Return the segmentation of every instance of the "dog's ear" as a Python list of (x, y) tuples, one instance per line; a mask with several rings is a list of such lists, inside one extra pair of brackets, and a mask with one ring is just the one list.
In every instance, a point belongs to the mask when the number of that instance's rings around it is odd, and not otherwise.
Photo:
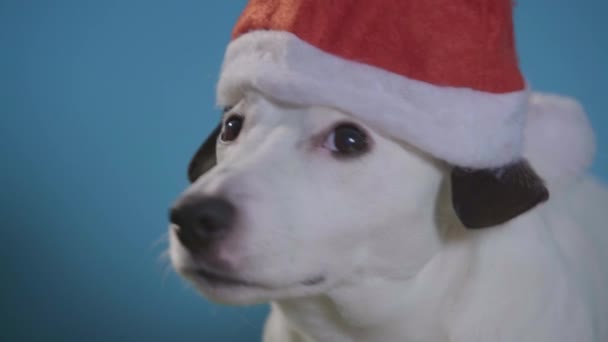
[(218, 137), (221, 132), (221, 124), (218, 125), (201, 145), (190, 162), (188, 169), (188, 180), (192, 183), (203, 174), (216, 165), (217, 161), (216, 156), (216, 145)]
[(455, 167), (451, 171), (452, 204), (457, 215), (466, 228), (476, 229), (489, 227), (501, 224), (529, 210), (548, 199), (549, 193), (542, 180), (531, 167), (526, 160), (522, 160), (504, 167), (492, 169), (467, 169)]

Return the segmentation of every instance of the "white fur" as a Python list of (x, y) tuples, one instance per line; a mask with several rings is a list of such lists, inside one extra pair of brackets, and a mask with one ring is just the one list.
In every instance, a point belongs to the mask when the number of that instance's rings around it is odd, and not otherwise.
[(404, 140), (433, 155), (454, 165), (476, 167), (502, 166), (520, 157), (522, 152), (521, 139), (523, 132), (528, 92), (524, 90), (498, 94), (463, 88), (439, 86), (398, 75), (379, 68), (333, 56), (301, 40), (291, 33), (275, 31), (254, 31), (240, 37), (231, 43), (227, 50), (218, 87), (218, 103), (222, 106), (232, 105), (242, 97), (243, 91), (254, 88), (279, 100), (302, 105), (320, 105), (339, 108), (356, 116), (364, 122), (394, 138)]
[[(526, 134), (526, 154), (534, 168), (547, 178), (551, 200), (499, 227), (469, 231), (461, 226), (450, 205), (448, 167), (409, 145), (385, 137), (352, 116), (326, 107), (289, 105), (246, 90), (231, 111), (245, 116), (244, 127), (235, 143), (218, 143), (218, 164), (186, 190), (185, 194), (200, 193), (222, 196), (232, 201), (239, 209), (239, 223), (230, 236), (216, 246), (210, 259), (192, 258), (171, 232), (170, 256), (177, 271), (202, 265), (264, 285), (264, 287), (213, 286), (202, 278), (190, 278), (205, 296), (215, 301), (232, 304), (273, 303), (263, 339), (267, 342), (344, 342), (348, 341), (391, 342), (405, 341), (454, 342), (608, 342), (607, 254), (608, 246), (607, 212), (608, 191), (583, 172), (593, 152), (589, 127), (580, 108), (568, 100), (546, 95), (533, 95)], [(323, 145), (332, 125), (346, 120), (365, 126), (373, 142), (370, 153), (353, 160), (336, 160)], [(323, 275), (325, 281), (309, 286), (303, 282)]]

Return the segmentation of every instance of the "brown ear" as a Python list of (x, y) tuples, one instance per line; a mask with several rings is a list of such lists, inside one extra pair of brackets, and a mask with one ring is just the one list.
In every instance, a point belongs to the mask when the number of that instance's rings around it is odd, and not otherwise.
[(451, 173), (452, 201), (455, 212), (465, 227), (473, 229), (483, 228), (502, 224), (533, 208), (538, 204), (545, 201), (549, 198), (549, 193), (542, 180), (531, 167), (526, 160), (522, 160), (504, 167), (492, 169), (467, 169), (454, 167)]
[(221, 131), (221, 125), (218, 125), (201, 145), (190, 162), (188, 169), (188, 180), (192, 183), (203, 174), (216, 165), (217, 161), (216, 156), (216, 145), (218, 137)]

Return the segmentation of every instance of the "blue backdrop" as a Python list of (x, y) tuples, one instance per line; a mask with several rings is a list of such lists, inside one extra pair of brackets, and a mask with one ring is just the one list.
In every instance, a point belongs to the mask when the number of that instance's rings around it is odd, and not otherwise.
[[(2, 190), (0, 194), (2, 229), (0, 256), (0, 341), (258, 341), (266, 308), (236, 309), (209, 304), (192, 291), (168, 268), (168, 261), (161, 256), (166, 247), (167, 207), (186, 185), (185, 168), (193, 151), (214, 125), (219, 114), (214, 108), (214, 84), (231, 27), (246, 1), (74, 0), (0, 0), (0, 145)], [(607, 3), (600, 0), (537, 0), (519, 2), (516, 14), (517, 36), (522, 68), (534, 88), (572, 95), (584, 104), (597, 131), (599, 150), (593, 171), (608, 179), (608, 121), (605, 83), (608, 77)]]

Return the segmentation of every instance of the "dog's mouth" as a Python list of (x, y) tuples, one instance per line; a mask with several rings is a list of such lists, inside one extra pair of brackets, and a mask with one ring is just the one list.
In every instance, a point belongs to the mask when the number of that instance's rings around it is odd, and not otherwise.
[[(249, 280), (223, 274), (206, 269), (199, 268), (197, 269), (190, 269), (184, 270), (181, 272), (190, 277), (202, 279), (206, 283), (213, 287), (241, 287), (258, 288), (268, 290), (278, 289), (279, 287), (269, 285), (251, 281)], [(308, 278), (293, 285), (305, 286), (309, 287), (321, 284), (327, 279), (322, 275), (319, 275), (314, 277)], [(292, 287), (291, 285), (286, 287)]]
[(261, 284), (256, 283), (243, 279), (226, 275), (220, 274), (216, 272), (204, 269), (185, 270), (186, 274), (200, 278), (201, 278), (206, 282), (213, 286), (221, 286), (234, 287), (238, 286), (243, 287), (251, 287), (268, 288), (268, 286)]

